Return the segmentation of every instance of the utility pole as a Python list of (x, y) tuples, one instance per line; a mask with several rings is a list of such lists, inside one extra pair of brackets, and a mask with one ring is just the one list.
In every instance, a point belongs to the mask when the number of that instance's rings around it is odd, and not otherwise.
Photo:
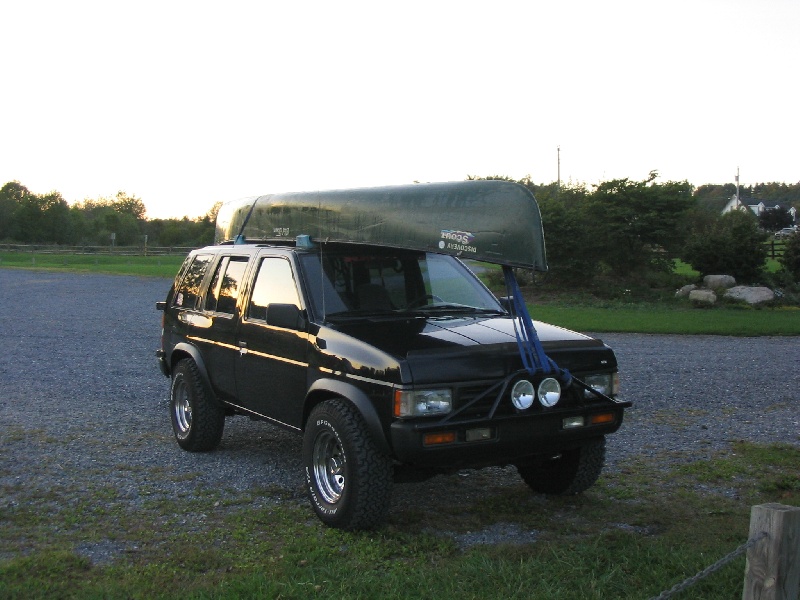
[(735, 179), (736, 185), (736, 206), (737, 210), (739, 209), (741, 202), (740, 203), (739, 181), (739, 168), (737, 165), (737, 171)]
[(561, 145), (557, 146), (557, 197), (560, 193), (560, 146)]

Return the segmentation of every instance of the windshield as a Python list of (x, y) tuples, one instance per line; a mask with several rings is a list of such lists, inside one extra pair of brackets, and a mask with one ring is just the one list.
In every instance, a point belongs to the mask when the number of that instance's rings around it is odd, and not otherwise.
[(355, 248), (349, 251), (326, 252), (303, 256), (303, 265), (315, 315), (325, 319), (347, 318), (371, 315), (461, 313), (504, 313), (498, 301), (466, 267), (452, 256), (429, 253)]

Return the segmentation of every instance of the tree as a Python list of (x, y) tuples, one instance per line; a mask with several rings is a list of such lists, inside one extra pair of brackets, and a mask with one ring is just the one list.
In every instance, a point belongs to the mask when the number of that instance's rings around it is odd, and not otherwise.
[(758, 217), (758, 221), (761, 228), (768, 231), (778, 231), (783, 228), (791, 226), (794, 223), (791, 215), (787, 209), (779, 207), (774, 208), (766, 208)]
[(800, 232), (796, 232), (790, 235), (786, 242), (784, 249), (784, 253), (779, 260), (785, 271), (791, 274), (796, 282), (800, 282)]
[(675, 182), (657, 183), (658, 172), (653, 171), (644, 181), (632, 181), (624, 179), (601, 183), (590, 197), (586, 208), (591, 226), (590, 233), (603, 241), (601, 248), (601, 259), (615, 275), (626, 276), (651, 270), (668, 272), (673, 268), (671, 258), (682, 245), (682, 223), (695, 202), (692, 196), (692, 186), (687, 182)]
[(41, 241), (50, 242), (58, 244), (67, 244), (71, 242), (72, 226), (70, 215), (70, 208), (59, 192), (55, 191), (40, 197), (41, 216), (40, 221), (40, 235), (41, 239), (35, 241)]
[(687, 242), (681, 254), (681, 258), (703, 274), (727, 274), (744, 281), (755, 281), (760, 277), (767, 255), (766, 241), (767, 235), (759, 229), (756, 217), (751, 212), (733, 211), (722, 215), (707, 214), (704, 219), (698, 219), (693, 226)]
[(113, 199), (107, 201), (117, 212), (132, 215), (138, 221), (142, 221), (146, 220), (146, 208), (142, 200), (134, 196), (129, 196), (123, 191), (119, 191)]
[(567, 186), (542, 189), (537, 197), (541, 211), (546, 243), (548, 263), (551, 276), (557, 279), (568, 281), (589, 281), (598, 273), (600, 266), (600, 254), (604, 240), (595, 235), (593, 225), (586, 210), (586, 205), (589, 194), (583, 186)]
[(31, 195), (31, 192), (17, 181), (13, 181), (5, 184), (0, 190), (0, 240), (13, 239), (16, 233), (15, 214), (18, 208), (22, 203), (24, 198)]

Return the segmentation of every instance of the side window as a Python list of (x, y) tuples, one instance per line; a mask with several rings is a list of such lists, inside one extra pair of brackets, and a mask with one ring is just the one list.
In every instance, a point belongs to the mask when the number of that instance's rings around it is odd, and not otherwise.
[(247, 314), (250, 319), (266, 320), (267, 308), (268, 304), (293, 304), (300, 307), (299, 296), (290, 264), (288, 260), (281, 258), (264, 258), (260, 264)]
[(233, 315), (236, 311), (236, 306), (243, 280), (248, 258), (235, 256), (231, 257), (226, 256), (221, 259), (214, 274), (206, 299), (205, 310)]
[(188, 267), (177, 288), (173, 300), (173, 306), (181, 308), (195, 309), (198, 305), (201, 295), (201, 291), (200, 287), (213, 255), (209, 254), (198, 254)]

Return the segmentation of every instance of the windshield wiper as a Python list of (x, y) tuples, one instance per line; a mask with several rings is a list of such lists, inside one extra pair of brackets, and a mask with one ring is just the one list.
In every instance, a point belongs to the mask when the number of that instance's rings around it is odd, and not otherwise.
[(349, 310), (326, 314), (324, 319), (331, 321), (366, 320), (376, 318), (408, 318), (407, 313), (400, 313), (395, 310), (373, 310), (364, 309), (360, 310)]
[(499, 315), (506, 314), (505, 311), (498, 309), (475, 307), (467, 305), (451, 303), (437, 303), (439, 304), (426, 305), (409, 309), (409, 312), (420, 312), (424, 313), (443, 312), (450, 313), (473, 314), (486, 314)]

